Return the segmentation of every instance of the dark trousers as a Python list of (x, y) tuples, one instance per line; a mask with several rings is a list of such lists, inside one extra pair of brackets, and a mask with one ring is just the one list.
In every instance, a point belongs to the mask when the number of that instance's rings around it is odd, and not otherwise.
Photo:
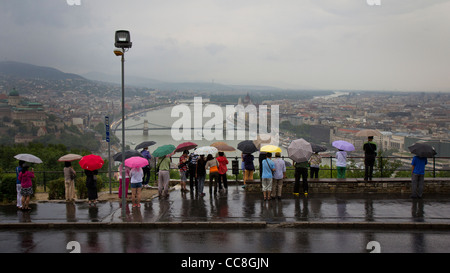
[(365, 173), (364, 180), (372, 180), (373, 174), (373, 168), (375, 163), (376, 155), (365, 155), (365, 161), (364, 159), (365, 167)]
[[(227, 181), (227, 177), (226, 173), (224, 174), (219, 174), (219, 180), (218, 178), (219, 186), (219, 190), (223, 188), (227, 189), (228, 188)], [(223, 181), (223, 185), (222, 187), (222, 183)]]
[(294, 189), (294, 193), (299, 193), (300, 181), (300, 175), (302, 178), (303, 190), (304, 192), (308, 192), (308, 184), (307, 180), (308, 174), (308, 169), (306, 168), (295, 168), (295, 180)]
[(196, 168), (195, 170), (196, 165), (192, 165), (194, 166), (188, 169), (189, 173), (190, 188), (190, 192), (193, 193), (194, 187), (194, 181), (195, 183), (195, 191), (198, 192), (198, 179), (196, 177)]
[(315, 167), (310, 167), (310, 178), (319, 178), (318, 174), (319, 172), (319, 168)]
[(212, 188), (214, 185), (214, 193), (217, 193), (217, 186), (219, 178), (219, 173), (217, 172), (210, 172), (209, 175), (209, 181), (210, 183), (209, 188), (209, 192), (212, 193)]
[(143, 180), (142, 180), (144, 185), (147, 185), (149, 183), (150, 177), (150, 170), (151, 170), (150, 166), (146, 166), (142, 168), (143, 170)]

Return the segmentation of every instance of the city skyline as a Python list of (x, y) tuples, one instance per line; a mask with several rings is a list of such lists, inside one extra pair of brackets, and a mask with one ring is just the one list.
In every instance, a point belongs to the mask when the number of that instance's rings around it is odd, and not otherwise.
[(237, 3), (218, 1), (135, 1), (127, 6), (117, 1), (80, 1), (80, 5), (69, 5), (67, 1), (4, 1), (0, 13), (0, 22), (6, 31), (0, 32), (1, 60), (15, 61), (53, 67), (69, 73), (83, 74), (91, 72), (101, 72), (113, 75), (120, 75), (119, 59), (112, 54), (115, 29), (130, 29), (133, 46), (126, 58), (127, 64), (126, 75), (155, 79), (168, 82), (212, 82), (230, 85), (264, 85), (290, 89), (423, 91), (448, 92), (450, 87), (446, 74), (450, 67), (450, 37), (443, 35), (450, 24), (450, 20), (447, 15), (450, 10), (450, 1), (443, 0), (429, 1), (381, 1), (381, 5), (370, 5), (365, 1), (275, 1), (245, 1)]

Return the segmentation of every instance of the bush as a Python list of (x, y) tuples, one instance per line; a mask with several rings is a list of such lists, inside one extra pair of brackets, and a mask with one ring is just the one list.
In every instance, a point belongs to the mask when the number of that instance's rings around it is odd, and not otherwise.
[(11, 202), (17, 199), (16, 184), (16, 175), (14, 174), (3, 174), (0, 178), (0, 200), (3, 200), (3, 202)]
[[(0, 177), (0, 199), (4, 202), (11, 202), (16, 201), (17, 197), (16, 184), (17, 177), (16, 179), (16, 174), (2, 174)], [(33, 198), (36, 191), (37, 186), (34, 178), (32, 181), (33, 195), (30, 197)]]
[(64, 178), (59, 178), (48, 182), (48, 186), (49, 200), (60, 199), (65, 199), (65, 183)]

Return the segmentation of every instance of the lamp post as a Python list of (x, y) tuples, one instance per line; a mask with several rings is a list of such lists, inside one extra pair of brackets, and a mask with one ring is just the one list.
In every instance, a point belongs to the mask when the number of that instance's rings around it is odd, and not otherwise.
[(115, 48), (114, 52), (116, 56), (121, 56), (122, 84), (122, 216), (125, 217), (126, 208), (126, 197), (127, 193), (126, 189), (126, 185), (125, 164), (124, 166), (125, 158), (125, 110), (124, 103), (125, 105), (124, 92), (124, 63), (125, 61), (124, 56), (127, 49), (131, 48), (132, 44), (130, 40), (130, 35), (129, 31), (125, 30), (118, 30), (115, 34)]

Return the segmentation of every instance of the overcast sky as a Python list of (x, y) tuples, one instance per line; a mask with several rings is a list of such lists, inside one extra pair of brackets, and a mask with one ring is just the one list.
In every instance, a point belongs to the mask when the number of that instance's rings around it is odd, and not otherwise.
[(0, 0), (0, 60), (16, 61), (54, 67), (63, 71), (80, 74), (96, 71), (120, 76), (120, 58), (113, 54), (115, 29), (130, 29), (133, 46), (126, 55), (126, 74), (151, 78), (164, 81), (211, 82), (230, 84), (270, 85), (285, 88), (303, 88), (368, 90), (435, 91), (450, 91), (450, 0), (381, 0), (381, 6), (371, 6), (364, 0), (135, 0), (128, 1), (106, 0), (81, 0), (81, 6), (69, 6), (66, 0)]

